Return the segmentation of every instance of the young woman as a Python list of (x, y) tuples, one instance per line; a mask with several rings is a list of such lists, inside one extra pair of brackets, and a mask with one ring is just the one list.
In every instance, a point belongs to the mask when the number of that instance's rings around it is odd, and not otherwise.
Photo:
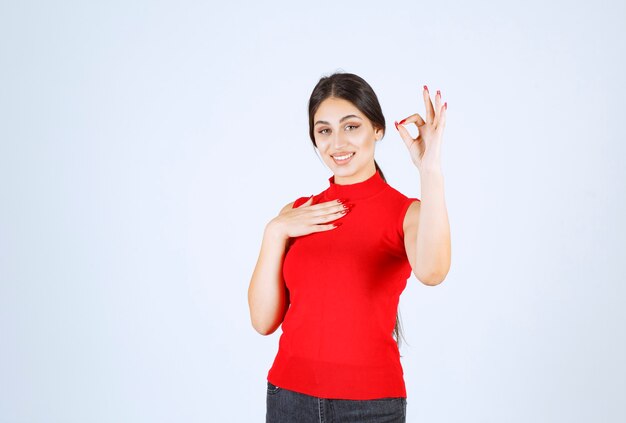
[[(252, 325), (261, 334), (270, 335), (282, 324), (278, 353), (267, 377), (266, 422), (406, 422), (406, 392), (399, 352), (398, 303), (411, 272), (424, 284), (432, 286), (442, 283), (450, 268), (450, 232), (445, 201), (440, 155), (447, 106), (438, 90), (433, 107), (428, 89), (424, 85), (425, 119), (416, 113), (395, 124), (421, 177), (421, 200), (407, 197), (388, 185), (374, 158), (375, 145), (385, 134), (385, 120), (376, 95), (368, 83), (359, 76), (348, 73), (336, 73), (319, 80), (309, 99), (309, 134), (313, 144), (332, 173), (328, 188), (316, 195), (301, 197), (283, 207), (279, 214), (266, 225), (259, 257), (250, 282), (248, 296)], [(420, 134), (414, 140), (403, 124), (415, 123)]]

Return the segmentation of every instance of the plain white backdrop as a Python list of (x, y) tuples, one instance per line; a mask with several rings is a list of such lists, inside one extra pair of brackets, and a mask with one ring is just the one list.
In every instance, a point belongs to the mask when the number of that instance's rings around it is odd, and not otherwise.
[(440, 89), (449, 109), (441, 156), (452, 237), (452, 268), (443, 284), (428, 288), (412, 276), (399, 304), (406, 341), (400, 350), (408, 390), (408, 422), (622, 422), (626, 420), (625, 247), (625, 51), (624, 2), (519, 1), (355, 2), (214, 2), (208, 1), (4, 2), (0, 7), (0, 422), (260, 422), (265, 418), (266, 375), (276, 353), (281, 329), (264, 338), (251, 327), (246, 293), (265, 226), (287, 202), (325, 190), (331, 173), (317, 156), (308, 137), (307, 100), (318, 79), (339, 69), (361, 75), (375, 89), (387, 120), (387, 132), (375, 155), (390, 184), (406, 195), (420, 197), (420, 176), (392, 122), (416, 112), (425, 115), (421, 88)]

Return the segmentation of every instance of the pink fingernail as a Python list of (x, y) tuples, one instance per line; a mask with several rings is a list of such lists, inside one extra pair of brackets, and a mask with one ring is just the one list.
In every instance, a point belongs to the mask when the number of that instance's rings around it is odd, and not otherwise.
[(427, 85), (424, 85), (424, 89), (428, 92), (429, 92)]

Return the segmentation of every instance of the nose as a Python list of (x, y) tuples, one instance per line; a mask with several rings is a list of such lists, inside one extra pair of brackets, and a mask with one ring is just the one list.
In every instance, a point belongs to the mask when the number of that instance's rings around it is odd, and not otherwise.
[(334, 149), (336, 150), (340, 150), (346, 146), (347, 142), (344, 135), (340, 133), (333, 138), (333, 142), (332, 144)]

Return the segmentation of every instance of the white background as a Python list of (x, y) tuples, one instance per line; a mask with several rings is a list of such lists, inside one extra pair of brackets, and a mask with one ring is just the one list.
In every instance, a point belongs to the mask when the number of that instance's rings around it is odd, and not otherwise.
[(452, 234), (452, 268), (443, 284), (428, 288), (412, 276), (399, 305), (406, 339), (401, 351), (408, 394), (408, 422), (624, 422), (626, 389), (625, 256), (625, 51), (624, 2), (523, 1), (519, 2), (203, 2), (197, 1), (3, 2), (0, 11), (0, 420), (4, 422), (262, 422), (265, 417), (266, 375), (276, 353), (281, 330), (264, 338), (251, 327), (246, 293), (266, 224), (287, 202), (325, 190), (331, 173), (317, 156), (308, 137), (306, 104), (317, 79), (340, 69), (360, 75), (376, 90), (387, 120), (387, 132), (375, 155), (390, 184), (406, 195), (420, 197), (420, 178), (392, 122), (425, 110), (420, 91), (426, 83), (433, 95), (438, 88), (449, 105), (442, 155), (446, 195)]

